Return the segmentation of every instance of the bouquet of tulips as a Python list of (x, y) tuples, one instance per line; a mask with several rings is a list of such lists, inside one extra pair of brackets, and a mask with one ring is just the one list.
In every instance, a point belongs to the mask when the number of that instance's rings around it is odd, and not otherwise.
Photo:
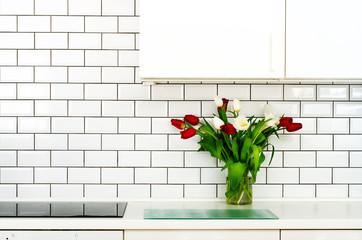
[(263, 151), (267, 146), (271, 146), (272, 152), (269, 165), (274, 157), (274, 146), (268, 142), (269, 137), (274, 134), (279, 138), (278, 131), (285, 129), (289, 132), (293, 132), (302, 128), (302, 123), (293, 123), (292, 117), (285, 117), (279, 118), (272, 113), (268, 104), (265, 108), (264, 118), (257, 118), (253, 116), (248, 118), (244, 115), (240, 113), (241, 109), (241, 105), (239, 100), (235, 99), (232, 104), (232, 110), (228, 110), (228, 106), (229, 100), (216, 96), (214, 99), (217, 109), (218, 115), (214, 114), (213, 124), (210, 124), (204, 117), (201, 122), (198, 117), (191, 115), (186, 115), (183, 120), (175, 119), (171, 120), (172, 125), (181, 130), (180, 134), (182, 139), (187, 139), (197, 135), (202, 139), (199, 141), (200, 147), (198, 151), (207, 151), (214, 157), (225, 163), (223, 170), (228, 168), (227, 190), (225, 194), (227, 198), (228, 203), (240, 204), (241, 199), (246, 196), (251, 203), (252, 196), (252, 192), (249, 188), (249, 180), (248, 176), (251, 176), (251, 184), (256, 181), (256, 177), (261, 165), (266, 160)]

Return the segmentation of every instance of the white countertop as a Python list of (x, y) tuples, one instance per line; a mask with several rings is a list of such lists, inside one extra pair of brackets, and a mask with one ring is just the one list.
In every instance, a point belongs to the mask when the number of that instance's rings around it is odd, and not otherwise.
[[(104, 230), (135, 229), (362, 229), (362, 201), (277, 201), (255, 202), (251, 205), (242, 206), (228, 205), (224, 202), (210, 201), (205, 202), (201, 201), (145, 201), (141, 202), (129, 201), (124, 218), (18, 218), (4, 217), (0, 219), (0, 229), (14, 230), (17, 229), (100, 229)], [(143, 220), (143, 211), (150, 208), (177, 209), (226, 209), (241, 208), (268, 209), (278, 216), (280, 220)]]

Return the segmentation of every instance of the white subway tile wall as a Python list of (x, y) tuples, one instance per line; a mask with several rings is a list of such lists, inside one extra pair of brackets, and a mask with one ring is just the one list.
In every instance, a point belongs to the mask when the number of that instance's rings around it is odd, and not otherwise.
[(138, 75), (139, 63), (139, 0), (0, 0), (0, 198), (27, 198), (33, 196), (50, 197), (189, 198), (207, 198), (224, 197), (226, 173), (220, 171), (223, 164), (210, 156), (207, 152), (197, 152), (199, 139), (180, 140), (179, 131), (170, 125), (170, 118), (183, 118), (186, 113), (211, 118), (216, 111), (213, 101), (214, 95), (241, 100), (242, 112), (248, 116), (263, 116), (264, 104), (269, 103), (276, 114), (294, 117), (295, 121), (303, 123), (303, 130), (293, 133), (281, 133), (280, 140), (273, 137), (269, 141), (275, 145), (276, 151), (273, 162), (268, 166), (271, 148), (266, 153), (267, 159), (263, 165), (254, 188), (256, 198), (362, 198), (362, 85), (353, 84), (347, 85), (247, 84), (161, 84), (154, 86), (142, 86)]

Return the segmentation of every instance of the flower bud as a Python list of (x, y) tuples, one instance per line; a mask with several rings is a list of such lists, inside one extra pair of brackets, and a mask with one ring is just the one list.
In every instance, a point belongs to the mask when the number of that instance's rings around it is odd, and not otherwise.
[(213, 123), (215, 128), (217, 129), (221, 129), (221, 126), (224, 125), (224, 122), (219, 118), (215, 116), (213, 119)]
[(193, 128), (189, 128), (185, 130), (180, 132), (182, 140), (183, 139), (187, 139), (192, 137), (196, 135), (196, 130)]
[(238, 99), (234, 99), (233, 102), (233, 106), (232, 106), (234, 111), (236, 112), (240, 112), (241, 108), (241, 105), (239, 100)]
[(223, 101), (219, 96), (215, 96), (214, 99), (214, 101), (217, 107), (222, 107), (223, 105)]

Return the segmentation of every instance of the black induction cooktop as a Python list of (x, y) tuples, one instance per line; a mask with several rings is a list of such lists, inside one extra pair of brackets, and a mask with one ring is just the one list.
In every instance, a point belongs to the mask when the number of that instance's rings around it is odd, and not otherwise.
[(124, 214), (127, 204), (126, 202), (0, 202), (0, 217), (115, 217), (122, 218)]

